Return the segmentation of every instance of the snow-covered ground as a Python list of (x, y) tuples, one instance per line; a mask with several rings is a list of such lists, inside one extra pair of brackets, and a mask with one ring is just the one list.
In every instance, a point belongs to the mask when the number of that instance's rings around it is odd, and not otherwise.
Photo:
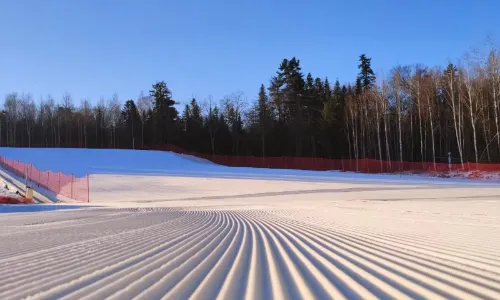
[(1, 179), (0, 180), (0, 197), (4, 196), (5, 197), (15, 197), (13, 198), (22, 197), (17, 193), (17, 189), (15, 189), (12, 185), (6, 184), (8, 183)]
[[(0, 176), (0, 205), (4, 203), (24, 203), (25, 199), (18, 191), (13, 185), (8, 183), (7, 180), (3, 180)], [(2, 207), (0, 207), (0, 214), (2, 211)]]
[[(216, 299), (362, 299), (381, 298), (409, 299), (500, 299), (500, 189), (498, 184), (463, 180), (378, 175), (374, 176), (347, 173), (227, 168), (168, 153), (139, 151), (88, 150), (80, 152), (81, 159), (70, 168), (62, 162), (68, 172), (91, 172), (91, 202), (82, 206), (56, 205), (38, 205), (45, 211), (2, 214), (0, 220), (0, 299), (19, 299), (31, 295), (35, 299), (160, 299)], [(33, 163), (37, 164), (37, 155), (31, 154)]]

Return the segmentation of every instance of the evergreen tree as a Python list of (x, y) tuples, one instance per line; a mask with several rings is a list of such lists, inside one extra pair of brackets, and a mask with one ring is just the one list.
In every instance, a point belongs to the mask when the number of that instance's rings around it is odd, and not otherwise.
[(360, 95), (363, 91), (362, 79), (359, 76), (357, 79), (356, 77), (355, 88), (355, 93), (358, 95)]
[(271, 80), (269, 88), (269, 95), (272, 103), (276, 112), (277, 118), (278, 123), (283, 124), (285, 123), (285, 96), (284, 92), (285, 82), (285, 74), (281, 70), (281, 68), (286, 66), (288, 64), (288, 60), (284, 59), (280, 65), (280, 70), (276, 72), (276, 74)]
[(126, 130), (130, 135), (132, 143), (132, 148), (135, 149), (136, 141), (139, 135), (140, 127), (140, 118), (138, 110), (135, 104), (134, 100), (126, 100), (122, 113), (122, 116)]
[(324, 87), (323, 96), (324, 94), (323, 102), (327, 102), (331, 99), (332, 95), (332, 92), (328, 78), (325, 78), (324, 83)]
[[(221, 128), (221, 124), (219, 116), (219, 110), (217, 106), (211, 107), (210, 105), (209, 109), (208, 114), (205, 121), (205, 127), (209, 133), (210, 137), (210, 141), (212, 153), (214, 156), (216, 153), (216, 144), (215, 146), (216, 137)], [(221, 114), (222, 120), (224, 122), (223, 116)]]
[(300, 61), (293, 57), (290, 61), (284, 59), (280, 67), (279, 71), (283, 78), (286, 85), (284, 89), (284, 92), (286, 99), (285, 105), (289, 123), (291, 126), (291, 130), (292, 134), (295, 138), (295, 155), (300, 156), (302, 155), (303, 140), (305, 132), (304, 115), (304, 100), (305, 84), (302, 72), (301, 73)]
[(192, 121), (192, 117), (190, 105), (186, 104), (182, 115), (181, 121), (183, 126), (182, 127), (183, 131), (189, 133), (190, 125)]
[(175, 130), (175, 123), (178, 117), (178, 113), (174, 106), (175, 102), (172, 98), (171, 92), (166, 85), (165, 81), (161, 81), (156, 83), (152, 86), (152, 90), (150, 90), (150, 94), (153, 98), (154, 102), (153, 115), (155, 127), (157, 133), (156, 138), (157, 142), (164, 143), (168, 143), (170, 138)]
[(265, 152), (266, 146), (266, 135), (270, 128), (272, 119), (271, 118), (270, 110), (268, 106), (268, 102), (269, 102), (268, 98), (264, 84), (261, 85), (258, 96), (258, 101), (257, 110), (259, 126), (260, 126), (261, 144), (262, 155), (265, 156), (266, 150)]
[(196, 99), (194, 98), (193, 98), (190, 104), (190, 108), (192, 120), (197, 129), (199, 129), (202, 127), (203, 123), (203, 117), (202, 115), (200, 106), (198, 104)]
[[(372, 89), (374, 86), (376, 82), (376, 78), (374, 73), (371, 67), (371, 58), (369, 58), (364, 54), (362, 54), (359, 59), (359, 66), (358, 64), (359, 72), (358, 77), (360, 86), (363, 91)], [(358, 80), (356, 83), (356, 88), (358, 92)]]

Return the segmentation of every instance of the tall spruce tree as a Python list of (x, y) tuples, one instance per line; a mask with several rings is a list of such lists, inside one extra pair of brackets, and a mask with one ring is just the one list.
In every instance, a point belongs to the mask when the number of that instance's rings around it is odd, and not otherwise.
[(261, 144), (262, 155), (265, 156), (266, 150), (265, 152), (266, 146), (266, 135), (270, 128), (271, 124), (271, 117), (270, 110), (268, 106), (268, 102), (269, 102), (268, 98), (264, 84), (261, 85), (258, 96), (258, 101), (257, 110), (259, 126), (260, 126)]
[(372, 89), (374, 86), (376, 82), (376, 77), (371, 67), (371, 58), (368, 58), (365, 54), (361, 54), (359, 58), (359, 66), (358, 64), (359, 72), (358, 76), (359, 82), (360, 83), (356, 82), (356, 87), (358, 91), (358, 83), (363, 91)]
[(126, 100), (122, 113), (122, 116), (125, 126), (132, 143), (132, 148), (135, 149), (136, 147), (136, 140), (139, 135), (140, 123), (140, 118), (138, 110), (135, 104), (134, 100)]
[(174, 131), (175, 122), (178, 117), (178, 113), (174, 106), (175, 102), (172, 98), (171, 92), (164, 81), (159, 81), (152, 86), (152, 90), (150, 90), (150, 95), (153, 97), (154, 103), (153, 115), (156, 133), (156, 142), (163, 143), (169, 143), (171, 139), (169, 139)]
[(291, 127), (292, 136), (295, 136), (295, 156), (302, 156), (302, 150), (305, 131), (304, 114), (304, 100), (305, 84), (300, 65), (300, 61), (294, 57), (292, 59), (283, 61), (280, 67), (280, 74), (283, 74), (284, 81), (286, 85), (284, 91), (286, 98), (286, 111), (288, 116), (288, 120)]

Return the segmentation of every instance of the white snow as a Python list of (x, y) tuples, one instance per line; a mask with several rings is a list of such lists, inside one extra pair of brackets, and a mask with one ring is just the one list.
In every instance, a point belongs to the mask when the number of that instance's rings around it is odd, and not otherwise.
[[(416, 176), (370, 175), (329, 172), (227, 168), (164, 152), (68, 149), (69, 158), (62, 157), (63, 150), (55, 150), (67, 172), (91, 172), (91, 203), (79, 206), (65, 204), (37, 206), (45, 207), (44, 211), (3, 214), (0, 219), (0, 299), (18, 299), (30, 296), (34, 299), (160, 299), (334, 299), (415, 298), (440, 299), (500, 299), (500, 190), (498, 184), (456, 179), (421, 178)], [(51, 150), (37, 149), (38, 154), (10, 149), (12, 156), (50, 167)]]
[[(18, 200), (24, 202), (24, 197), (18, 193), (18, 190), (11, 184), (7, 182), (7, 181), (0, 177), (0, 197), (3, 198), (17, 199)], [(0, 207), (0, 214), (2, 211), (2, 207)], [(2, 205), (2, 201), (0, 201), (0, 205)]]
[(15, 198), (21, 197), (20, 195), (16, 193), (18, 191), (11, 185), (9, 185), (4, 181), (0, 179), (0, 196), (14, 197)]

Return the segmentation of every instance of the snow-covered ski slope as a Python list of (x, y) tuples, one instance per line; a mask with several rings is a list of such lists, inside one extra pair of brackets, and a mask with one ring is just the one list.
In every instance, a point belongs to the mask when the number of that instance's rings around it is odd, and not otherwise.
[(240, 299), (411, 299), (500, 299), (500, 189), (497, 183), (377, 175), (373, 176), (341, 173), (228, 168), (169, 153), (141, 151), (93, 150), (56, 150), (57, 154), (51, 154), (51, 150), (37, 149), (38, 154), (11, 148), (11, 157), (0, 148), (0, 155), (25, 161), (29, 159), (39, 168), (59, 158), (64, 172), (91, 172), (91, 203), (81, 206), (51, 205), (42, 211), (0, 214), (0, 299), (20, 299), (31, 295), (33, 299)]

